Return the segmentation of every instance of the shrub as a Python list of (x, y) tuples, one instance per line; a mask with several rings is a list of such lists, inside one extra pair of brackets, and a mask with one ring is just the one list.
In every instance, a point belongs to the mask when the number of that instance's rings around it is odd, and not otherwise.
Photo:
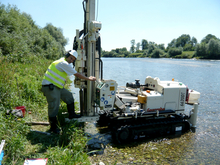
[[(1, 36), (0, 41), (0, 46), (2, 54), (7, 57), (9, 61), (19, 62), (26, 63), (28, 58), (31, 56), (38, 56), (44, 57), (48, 59), (56, 59), (62, 56), (64, 52), (64, 47), (68, 41), (64, 39), (60, 40), (65, 37), (63, 37), (61, 29), (58, 30), (59, 33), (56, 35), (51, 35), (46, 28), (42, 29), (37, 26), (32, 19), (30, 15), (23, 13), (21, 14), (19, 10), (15, 7), (11, 7), (10, 5), (6, 7), (0, 4), (0, 32)], [(58, 37), (57, 37), (59, 34), (59, 39)]]
[(164, 51), (160, 49), (156, 48), (157, 49), (154, 49), (151, 57), (155, 58), (159, 58), (160, 56), (164, 54)]
[(168, 52), (169, 56), (171, 57), (182, 54), (183, 49), (181, 47), (179, 48), (170, 48)]

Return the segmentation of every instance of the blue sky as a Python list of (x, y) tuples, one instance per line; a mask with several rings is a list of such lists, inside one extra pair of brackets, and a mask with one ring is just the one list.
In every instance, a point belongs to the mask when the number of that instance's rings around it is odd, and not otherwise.
[[(97, 21), (102, 22), (101, 37), (103, 50), (109, 51), (113, 49), (125, 47), (129, 50), (131, 45), (130, 42), (134, 38), (136, 42), (141, 42), (142, 38), (159, 44), (165, 44), (165, 46), (175, 38), (177, 38), (183, 34), (188, 34), (192, 37), (194, 36), (199, 42), (208, 34), (212, 34), (219, 38), (220, 38), (220, 0), (96, 0), (98, 9)], [(16, 5), (21, 12), (25, 12), (31, 15), (36, 24), (43, 28), (47, 23), (51, 23), (55, 26), (61, 28), (65, 37), (69, 39), (69, 42), (65, 49), (71, 49), (73, 38), (74, 38), (76, 29), (83, 29), (84, 15), (82, 5), (82, 0), (5, 0), (1, 0), (1, 3), (7, 5), (7, 4)]]

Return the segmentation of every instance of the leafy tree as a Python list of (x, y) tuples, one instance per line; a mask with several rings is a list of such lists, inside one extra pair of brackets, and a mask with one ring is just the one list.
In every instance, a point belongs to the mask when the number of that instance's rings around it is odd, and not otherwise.
[(65, 48), (63, 47), (67, 44), (67, 40), (63, 35), (63, 33), (61, 28), (58, 28), (54, 26), (50, 23), (48, 24), (43, 28), (46, 29), (49, 33), (57, 42), (58, 44), (59, 42), (59, 51), (63, 52), (64, 55), (65, 52)]
[(118, 49), (117, 47), (115, 50), (116, 53), (119, 53), (120, 51), (119, 47)]
[[(196, 56), (200, 58), (220, 59), (220, 52), (219, 54), (220, 46), (220, 40), (212, 35), (208, 35), (204, 38), (207, 39), (211, 38), (207, 44), (204, 41), (200, 44), (197, 43), (197, 39), (194, 37), (191, 38), (189, 34), (184, 34), (177, 38), (178, 39), (173, 39), (168, 45), (166, 49), (165, 48), (164, 44), (159, 44), (158, 46), (155, 42), (144, 40), (146, 39), (142, 39), (141, 46), (142, 44), (142, 50), (139, 50), (140, 44), (140, 43), (135, 44), (135, 39), (131, 40), (131, 45), (130, 52), (128, 52), (126, 48), (118, 48), (110, 52), (107, 52), (103, 51), (102, 56), (103, 57), (150, 57), (157, 58), (162, 56), (166, 52), (168, 52), (168, 55), (172, 57), (179, 58), (191, 58), (192, 56)], [(195, 49), (195, 52), (182, 52), (185, 51), (194, 51)]]
[(190, 44), (185, 44), (185, 46), (183, 48), (184, 51), (191, 51), (193, 47), (192, 44), (188, 43)]
[(159, 44), (158, 47), (159, 49), (164, 50), (165, 50), (165, 48), (164, 44)]
[(148, 49), (148, 41), (144, 39), (142, 39), (141, 46), (142, 46), (142, 50)]
[(149, 41), (149, 44), (154, 45), (156, 45), (156, 43), (152, 41)]
[(177, 38), (176, 42), (175, 47), (183, 47), (186, 45), (184, 44), (188, 44), (190, 41), (191, 40), (190, 35), (184, 34), (183, 34), (178, 38)]
[(211, 40), (210, 38), (210, 40), (207, 47), (208, 49), (208, 57), (214, 59), (219, 59), (220, 57), (220, 41), (217, 40), (212, 38)]
[(186, 51), (190, 51), (194, 50), (197, 43), (197, 39), (195, 37), (191, 37), (193, 38), (191, 39), (190, 35), (186, 34), (182, 34), (181, 36), (176, 39), (174, 39), (168, 44), (167, 49), (169, 50), (171, 48), (183, 47), (183, 50)]
[(195, 47), (197, 43), (197, 39), (194, 37), (192, 37), (191, 42), (193, 47)]
[(135, 52), (135, 40), (133, 38), (131, 41), (131, 45), (130, 52), (133, 53)]
[(204, 58), (207, 56), (207, 44), (204, 42), (200, 43), (202, 44), (197, 44), (196, 49), (196, 56)]
[(50, 34), (50, 35), (54, 37), (57, 42), (61, 44), (62, 47), (63, 45), (63, 47), (67, 44), (67, 40), (63, 35), (62, 29), (60, 28), (58, 28), (54, 26), (50, 23), (49, 23), (43, 28), (46, 29)]
[(210, 34), (209, 33), (206, 37), (201, 40), (201, 44), (203, 42), (207, 44), (207, 42), (208, 44), (211, 39), (216, 39), (218, 38), (214, 35)]
[(122, 48), (116, 48), (114, 51), (114, 49), (109, 52), (110, 51), (102, 51), (101, 56), (104, 57), (126, 57), (131, 53), (128, 52), (126, 47)]
[(167, 48), (170, 49), (168, 48), (172, 48), (176, 47), (176, 39), (174, 39), (169, 43), (168, 44)]
[(205, 40), (204, 42), (201, 42), (201, 44), (197, 44), (196, 49), (196, 56), (201, 58), (208, 59), (220, 59), (220, 41), (214, 38), (211, 38), (207, 44), (206, 44)]
[(160, 55), (164, 54), (163, 50), (162, 50), (158, 48), (157, 48), (153, 50), (152, 55), (151, 57), (155, 58), (159, 58), (160, 56)]
[(127, 48), (125, 47), (124, 47), (120, 50), (123, 52), (127, 52)]
[(156, 49), (155, 43), (153, 42), (149, 42), (148, 51), (148, 55), (150, 55), (152, 53), (154, 49)]
[(181, 47), (179, 48), (170, 48), (168, 52), (168, 53), (171, 57), (182, 54), (183, 49)]
[[(56, 59), (62, 55), (63, 55), (64, 46), (64, 42), (59, 43), (61, 42), (55, 39), (48, 31), (49, 30), (39, 28), (32, 19), (30, 15), (25, 13), (20, 13), (16, 6), (12, 7), (9, 5), (6, 7), (0, 4), (0, 35), (1, 33), (0, 42), (0, 48), (3, 56), (6, 56), (8, 60), (14, 61), (25, 62), (29, 62), (33, 61), (28, 59), (34, 56), (39, 56), (52, 59)], [(58, 35), (62, 38), (62, 32)]]
[(136, 45), (136, 51), (140, 50), (140, 44), (139, 41)]

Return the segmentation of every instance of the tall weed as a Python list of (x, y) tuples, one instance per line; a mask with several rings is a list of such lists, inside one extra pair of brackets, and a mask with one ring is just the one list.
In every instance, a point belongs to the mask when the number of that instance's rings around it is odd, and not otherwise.
[(1, 108), (0, 115), (0, 135), (1, 139), (5, 139), (6, 140), (6, 144), (4, 147), (5, 154), (4, 161), (4, 162), (8, 162), (16, 164), (23, 156), (23, 155), (25, 152), (26, 145), (27, 143), (26, 136), (29, 130), (29, 126), (25, 125), (23, 120), (18, 121), (15, 117), (10, 115), (6, 116), (5, 115), (5, 109)]
[(42, 59), (38, 61), (32, 61), (31, 64), (25, 64), (17, 62), (10, 62), (4, 58), (7, 58), (5, 57), (0, 59), (1, 64), (0, 67), (1, 72), (2, 70), (0, 77), (0, 91), (1, 89), (0, 98), (0, 104), (4, 107), (9, 109), (13, 109), (14, 107), (23, 105), (27, 107), (27, 110), (32, 111), (33, 114), (37, 114), (37, 116), (45, 116), (46, 113), (39, 114), (39, 109), (44, 109), (46, 102), (43, 95), (40, 91), (42, 79), (44, 73), (46, 69), (50, 62), (49, 60), (43, 61)]

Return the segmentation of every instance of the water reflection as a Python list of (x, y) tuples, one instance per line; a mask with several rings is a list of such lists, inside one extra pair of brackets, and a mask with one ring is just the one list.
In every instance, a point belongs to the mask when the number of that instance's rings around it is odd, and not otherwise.
[[(102, 162), (106, 164), (147, 164), (145, 163), (154, 164), (195, 164), (216, 164), (216, 162), (219, 162), (219, 151), (213, 142), (218, 141), (219, 143), (219, 136), (213, 134), (209, 132), (204, 132), (200, 130), (195, 133), (189, 132), (178, 137), (173, 136), (156, 138), (154, 139), (145, 139), (137, 141), (127, 144), (123, 145), (119, 145), (112, 143), (111, 135), (107, 128), (101, 128), (97, 127), (95, 123), (87, 123), (85, 130), (87, 136), (92, 139), (88, 143), (89, 150), (94, 151), (90, 156), (92, 163)], [(208, 144), (204, 143), (208, 140)]]
[[(185, 158), (184, 158), (187, 154), (187, 152), (192, 151), (193, 141), (195, 141), (195, 134), (191, 133), (184, 134), (180, 137), (171, 137), (171, 136), (164, 138), (164, 137), (153, 139), (145, 139), (137, 141), (124, 145), (120, 145), (112, 143), (111, 135), (109, 131), (105, 130), (107, 132), (98, 132), (104, 128), (98, 128), (95, 123), (88, 123), (85, 128), (86, 134), (92, 139), (88, 143), (89, 149), (95, 151), (91, 155), (91, 159), (93, 163), (101, 161), (107, 164), (112, 164), (117, 162), (119, 164), (132, 164), (137, 163), (135, 164), (155, 163), (170, 163), (179, 162), (180, 160), (184, 162)], [(194, 154), (194, 152), (191, 153)]]

